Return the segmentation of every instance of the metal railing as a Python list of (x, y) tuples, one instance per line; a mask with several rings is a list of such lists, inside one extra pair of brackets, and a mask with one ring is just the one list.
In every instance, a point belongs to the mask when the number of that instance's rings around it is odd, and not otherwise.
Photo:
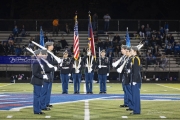
[[(170, 31), (179, 31), (180, 29), (180, 21), (178, 20), (147, 20), (129, 19), (113, 19), (110, 21), (109, 30), (110, 31), (126, 31), (126, 27), (128, 27), (130, 31), (137, 31), (140, 26), (143, 25), (149, 24), (151, 29), (154, 30), (159, 30), (161, 25), (163, 28), (166, 21), (167, 23), (168, 21)], [(17, 25), (20, 29), (24, 24), (27, 31), (39, 31), (40, 27), (41, 26), (42, 26), (44, 31), (52, 31), (52, 19), (36, 19), (38, 20), (32, 19), (16, 19), (18, 20), (12, 19), (0, 19), (0, 31), (12, 31), (12, 30), (14, 27), (14, 25)], [(65, 24), (68, 23), (71, 30), (72, 31), (73, 31), (74, 21), (73, 19), (60, 19), (59, 22), (59, 29), (60, 31), (64, 31), (65, 29)], [(88, 29), (88, 19), (78, 19), (78, 23), (79, 31), (87, 31)], [(98, 30), (103, 30), (104, 28), (104, 23), (103, 19), (99, 19), (98, 22)]]

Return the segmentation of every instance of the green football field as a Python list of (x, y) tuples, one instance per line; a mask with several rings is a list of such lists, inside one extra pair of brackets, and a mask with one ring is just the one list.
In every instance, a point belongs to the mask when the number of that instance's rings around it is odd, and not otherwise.
[[(94, 95), (88, 95), (84, 94), (84, 83), (81, 83), (81, 95), (73, 95), (73, 85), (71, 82), (69, 85), (69, 95), (62, 95), (61, 93), (62, 91), (60, 83), (53, 83), (52, 94), (52, 99), (53, 108), (49, 111), (43, 111), (47, 114), (43, 115), (34, 115), (32, 107), (32, 91), (33, 86), (28, 83), (18, 83), (12, 84), (4, 83), (0, 83), (0, 120), (8, 119), (23, 120), (49, 119), (64, 120), (111, 120), (128, 119), (147, 120), (161, 119), (172, 120), (170, 119), (176, 120), (180, 120), (180, 84), (172, 84), (146, 83), (142, 84), (141, 93), (141, 115), (130, 115), (130, 111), (126, 111), (126, 108), (120, 108), (119, 105), (123, 104), (123, 96), (122, 85), (119, 83), (107, 83), (107, 94), (99, 94), (99, 83), (93, 83), (93, 89)], [(19, 104), (21, 108), (17, 109)]]

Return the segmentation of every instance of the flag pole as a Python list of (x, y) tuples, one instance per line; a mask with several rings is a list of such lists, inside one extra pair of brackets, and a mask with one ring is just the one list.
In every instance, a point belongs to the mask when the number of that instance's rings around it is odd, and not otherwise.
[[(91, 15), (90, 14), (91, 12), (89, 10), (88, 14), (89, 12), (89, 25), (91, 22)], [(88, 42), (89, 47), (88, 45), (89, 49), (90, 50), (91, 50), (90, 45), (91, 47), (90, 42)], [(90, 54), (88, 58), (89, 58), (88, 62), (89, 60), (89, 68), (90, 66)], [(90, 36), (88, 36), (88, 40), (91, 40)], [(88, 28), (89, 30), (89, 27)], [(91, 52), (91, 54), (92, 54), (92, 53)]]

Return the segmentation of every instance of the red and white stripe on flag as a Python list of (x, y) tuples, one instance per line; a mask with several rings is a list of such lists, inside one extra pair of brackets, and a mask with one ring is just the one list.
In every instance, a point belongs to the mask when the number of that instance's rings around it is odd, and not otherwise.
[(74, 58), (77, 60), (79, 56), (79, 37), (78, 30), (78, 26), (77, 21), (74, 28), (74, 42), (73, 46)]

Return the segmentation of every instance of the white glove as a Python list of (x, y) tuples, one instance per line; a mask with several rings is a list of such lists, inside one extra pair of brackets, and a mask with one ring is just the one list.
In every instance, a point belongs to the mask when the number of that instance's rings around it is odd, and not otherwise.
[(58, 60), (57, 58), (57, 62), (60, 63), (63, 61), (59, 58)]
[(99, 68), (101, 68), (101, 65), (98, 65)]
[(57, 67), (54, 67), (54, 71), (57, 71)]
[(60, 67), (62, 67), (62, 63), (61, 62)]
[(89, 67), (87, 64), (84, 66)]
[(107, 73), (107, 76), (109, 76), (109, 73)]
[(77, 70), (76, 69), (76, 73), (79, 73), (81, 71)]
[(131, 83), (134, 85), (136, 85), (136, 82)]
[(115, 67), (115, 63), (112, 63), (112, 66)]
[(79, 69), (81, 66), (80, 64), (77, 68)]
[(117, 70), (118, 73), (121, 73), (121, 71), (119, 67)]
[(73, 68), (75, 68), (76, 67), (73, 63)]
[(71, 75), (72, 74), (68, 74), (69, 78)]
[(89, 70), (88, 68), (88, 73), (91, 73), (92, 72), (92, 68), (90, 68)]
[(48, 79), (47, 75), (43, 75), (43, 79), (47, 79), (46, 80)]

